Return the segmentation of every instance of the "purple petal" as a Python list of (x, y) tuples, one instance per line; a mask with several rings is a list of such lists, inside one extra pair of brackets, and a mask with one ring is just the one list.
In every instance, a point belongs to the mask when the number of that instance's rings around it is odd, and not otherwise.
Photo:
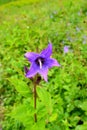
[(47, 65), (49, 69), (50, 68), (54, 66), (60, 66), (60, 65), (57, 61), (56, 59), (51, 58), (47, 59), (47, 61), (45, 63), (46, 67)]
[(31, 62), (32, 62), (40, 55), (37, 53), (31, 52), (27, 52), (26, 54), (25, 52), (25, 57)]
[(51, 56), (52, 52), (52, 45), (53, 44), (49, 43), (47, 48), (42, 51), (41, 54), (42, 56), (43, 54), (46, 58)]
[(34, 63), (33, 63), (30, 68), (30, 70), (26, 73), (26, 77), (29, 78), (33, 77), (34, 76), (35, 76), (38, 71), (38, 66)]
[(39, 69), (38, 73), (43, 77), (46, 82), (47, 82), (47, 79), (48, 69), (49, 68), (45, 67), (41, 69)]

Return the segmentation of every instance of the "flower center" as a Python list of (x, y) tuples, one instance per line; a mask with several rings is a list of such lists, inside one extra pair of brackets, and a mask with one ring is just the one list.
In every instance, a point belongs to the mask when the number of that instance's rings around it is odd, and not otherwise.
[(42, 69), (42, 63), (40, 59), (38, 59), (39, 65), (40, 65), (40, 69)]
[(36, 64), (40, 66), (40, 68), (41, 70), (44, 62), (44, 58), (38, 57), (40, 58), (38, 58), (35, 60)]

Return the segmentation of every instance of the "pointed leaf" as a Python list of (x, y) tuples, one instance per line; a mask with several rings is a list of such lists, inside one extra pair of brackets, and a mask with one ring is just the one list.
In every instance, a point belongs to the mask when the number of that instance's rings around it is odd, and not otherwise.
[(26, 97), (29, 96), (29, 89), (25, 82), (23, 80), (13, 77), (12, 77), (8, 79), (10, 80), (9, 81), (13, 84), (15, 88), (21, 95)]
[(45, 90), (45, 88), (41, 87), (37, 87), (37, 92), (38, 96), (45, 106), (47, 110), (47, 112), (51, 114), (52, 112), (52, 108), (53, 110), (52, 105), (52, 101), (50, 93)]

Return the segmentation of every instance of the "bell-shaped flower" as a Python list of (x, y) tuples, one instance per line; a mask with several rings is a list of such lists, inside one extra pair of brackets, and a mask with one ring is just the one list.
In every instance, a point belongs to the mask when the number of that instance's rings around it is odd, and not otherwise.
[(24, 75), (28, 78), (32, 78), (33, 77), (38, 73), (43, 77), (46, 82), (47, 80), (48, 69), (54, 66), (60, 66), (60, 65), (57, 61), (57, 60), (50, 57), (52, 54), (52, 45), (53, 44), (49, 43), (47, 48), (43, 50), (42, 50), (40, 54), (32, 52), (29, 52), (25, 53), (25, 56), (31, 64), (30, 69), (26, 71), (26, 75)]

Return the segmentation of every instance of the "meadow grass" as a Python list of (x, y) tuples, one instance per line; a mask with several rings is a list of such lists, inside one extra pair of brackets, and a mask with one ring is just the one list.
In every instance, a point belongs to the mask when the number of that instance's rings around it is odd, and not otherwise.
[[(3, 130), (38, 130), (38, 128), (43, 128), (39, 130), (43, 130), (86, 130), (87, 128), (87, 106), (86, 108), (87, 100), (87, 28), (87, 2), (84, 0), (77, 0), (79, 1), (73, 0), (60, 0), (62, 1), (54, 0), (56, 1), (50, 0), (33, 0), (35, 1), (29, 0), (18, 0), (16, 1), (6, 2), (5, 4), (1, 0), (0, 11), (0, 96), (1, 110), (0, 114), (2, 122)], [(28, 62), (25, 60), (24, 56), (25, 52), (32, 51), (36, 52), (37, 48), (39, 49), (39, 52), (48, 45), (49, 40), (53, 45), (53, 57), (57, 59), (61, 66), (60, 68), (54, 68), (49, 71), (48, 78), (48, 84), (43, 81), (41, 82), (41, 86), (43, 86), (44, 90), (38, 90), (39, 95), (44, 94), (43, 96), (40, 96), (42, 102), (38, 101), (38, 109), (37, 111), (39, 118), (37, 125), (33, 123), (33, 119), (32, 114), (33, 116), (32, 97), (32, 84), (30, 80), (25, 78), (24, 73), (24, 67), (25, 65), (29, 66)], [(69, 52), (65, 54), (64, 51), (64, 46), (69, 46)], [(9, 114), (15, 106), (16, 110), (11, 114)], [(28, 109), (29, 115), (24, 114)], [(29, 85), (29, 93), (26, 92)], [(28, 101), (31, 104), (28, 107)], [(49, 98), (47, 100), (46, 94)], [(45, 105), (48, 103), (48, 106)], [(23, 105), (19, 103), (23, 103)]]

